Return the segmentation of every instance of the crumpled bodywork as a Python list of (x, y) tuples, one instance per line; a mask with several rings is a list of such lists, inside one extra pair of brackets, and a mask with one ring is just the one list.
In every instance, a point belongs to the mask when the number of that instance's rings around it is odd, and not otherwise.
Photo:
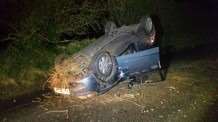
[[(150, 38), (151, 35), (146, 35), (144, 31), (142, 31), (144, 30), (139, 28), (140, 24), (141, 23), (133, 25), (127, 26), (123, 26), (119, 28), (114, 29), (102, 36), (93, 43), (91, 44), (87, 47), (70, 57), (56, 64), (53, 72), (49, 80), (51, 84), (52, 88), (54, 88), (55, 92), (60, 92), (58, 93), (64, 92), (68, 95), (71, 91), (75, 95), (81, 95), (88, 94), (90, 90), (91, 91), (95, 91), (98, 90), (96, 86), (90, 87), (90, 84), (88, 86), (88, 84), (90, 80), (86, 80), (89, 79), (95, 79), (95, 77), (89, 74), (89, 67), (92, 59), (96, 54), (97, 53), (101, 51), (106, 51), (110, 53), (112, 55), (116, 57), (121, 55), (130, 45), (135, 45), (137, 52), (146, 48), (146, 44), (145, 40)], [(97, 79), (96, 81), (91, 83), (97, 85)], [(88, 90), (87, 91), (87, 86), (89, 87)], [(155, 33), (155, 29), (153, 33), (151, 34)], [(89, 88), (93, 89), (91, 90)]]

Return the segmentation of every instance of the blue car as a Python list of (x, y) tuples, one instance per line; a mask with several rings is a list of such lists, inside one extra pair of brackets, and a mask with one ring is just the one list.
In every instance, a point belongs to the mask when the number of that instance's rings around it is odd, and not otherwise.
[[(142, 18), (139, 23), (134, 25), (124, 26), (117, 28), (113, 22), (108, 22), (105, 27), (105, 34), (98, 39), (93, 43), (76, 54), (71, 57), (68, 61), (64, 61), (67, 65), (64, 72), (69, 71), (69, 73), (64, 73), (67, 75), (62, 75), (62, 79), (55, 77), (50, 81), (62, 82), (65, 78), (65, 89), (61, 88), (54, 87), (54, 91), (58, 93), (70, 94), (75, 95), (83, 95), (85, 91), (92, 91), (100, 93), (104, 93), (120, 82), (127, 80), (129, 81), (129, 85), (131, 85), (135, 77), (141, 74), (144, 74), (153, 70), (160, 70), (161, 66), (159, 52), (159, 48), (156, 42), (156, 30), (151, 17), (147, 16)], [(60, 67), (63, 69), (64, 63), (60, 63)]]

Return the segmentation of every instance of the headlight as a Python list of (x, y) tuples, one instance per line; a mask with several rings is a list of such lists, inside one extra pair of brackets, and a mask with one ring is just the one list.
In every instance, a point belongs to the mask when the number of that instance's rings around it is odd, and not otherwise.
[(156, 34), (155, 33), (151, 35), (149, 39), (149, 43), (152, 44), (156, 43), (155, 42), (155, 38)]

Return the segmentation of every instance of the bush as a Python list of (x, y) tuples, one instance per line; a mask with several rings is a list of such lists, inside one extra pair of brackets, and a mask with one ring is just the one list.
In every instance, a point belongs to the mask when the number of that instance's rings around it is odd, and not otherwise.
[(139, 22), (140, 18), (143, 16), (145, 16), (151, 14), (153, 10), (152, 11), (152, 6), (153, 6), (151, 1), (149, 0), (112, 0), (108, 2), (108, 10), (110, 14), (109, 20), (110, 19), (116, 22), (119, 26), (126, 24), (126, 25), (133, 24)]

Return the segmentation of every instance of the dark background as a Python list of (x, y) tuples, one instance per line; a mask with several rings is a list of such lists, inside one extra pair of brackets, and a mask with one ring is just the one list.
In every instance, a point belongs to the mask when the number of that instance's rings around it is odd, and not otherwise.
[[(118, 2), (113, 4), (108, 1), (100, 0), (86, 0), (82, 1), (74, 0), (70, 0), (72, 3), (67, 0), (60, 1), (56, 0), (39, 1), (37, 0), (0, 0), (0, 60), (0, 89), (5, 92), (0, 92), (1, 99), (8, 99), (41, 90), (41, 86), (48, 77), (49, 71), (54, 65), (55, 59), (58, 55), (63, 53), (67, 55), (71, 55), (87, 44), (83, 39), (90, 39), (98, 37), (104, 33), (104, 24), (109, 20), (114, 21), (119, 26), (125, 24), (127, 25), (137, 23), (141, 16), (148, 14), (155, 15), (159, 20), (159, 24), (162, 31), (162, 36), (159, 41), (165, 50), (170, 50), (174, 52), (181, 52), (197, 48), (199, 51), (198, 55), (201, 55), (200, 51), (205, 47), (208, 48), (208, 47), (217, 45), (218, 37), (218, 33), (217, 29), (218, 25), (218, 1), (214, 0), (143, 0), (139, 0), (127, 2), (121, 3)], [(65, 39), (77, 42), (83, 43), (76, 47), (72, 47), (72, 43), (62, 44), (59, 43)], [(34, 68), (43, 73), (40, 74), (31, 74)], [(5, 85), (8, 81), (9, 85)], [(25, 86), (26, 90), (22, 90)], [(83, 23), (88, 23), (87, 25)]]

